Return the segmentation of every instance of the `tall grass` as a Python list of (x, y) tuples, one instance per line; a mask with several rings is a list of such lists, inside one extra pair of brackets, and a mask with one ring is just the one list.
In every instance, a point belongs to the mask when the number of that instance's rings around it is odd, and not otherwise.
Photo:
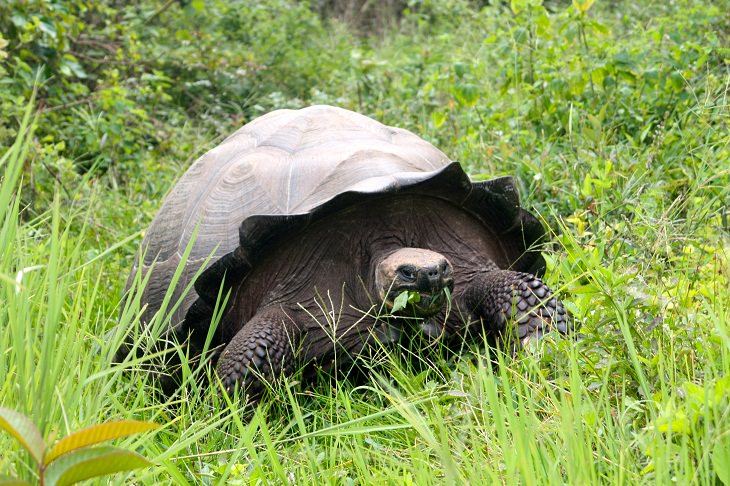
[[(60, 434), (116, 416), (153, 419), (166, 425), (162, 432), (128, 444), (154, 460), (158, 467), (134, 474), (138, 482), (157, 483), (346, 482), (423, 484), (501, 482), (506, 483), (633, 484), (645, 482), (711, 483), (728, 475), (730, 360), (726, 241), (705, 255), (700, 248), (682, 253), (683, 265), (668, 268), (657, 258), (643, 261), (646, 286), (636, 287), (623, 274), (623, 265), (605, 266), (608, 248), (596, 240), (581, 243), (566, 225), (559, 234), (563, 256), (552, 261), (552, 279), (570, 287), (572, 312), (583, 325), (581, 339), (546, 338), (537, 349), (517, 357), (475, 346), (452, 363), (437, 358), (416, 369), (395, 351), (375, 370), (370, 384), (355, 388), (339, 381), (305, 390), (293, 382), (283, 383), (253, 416), (186, 373), (189, 386), (168, 400), (158, 398), (144, 373), (121, 374), (123, 366), (134, 370), (141, 361), (135, 357), (122, 366), (111, 366), (110, 348), (101, 338), (116, 316), (99, 313), (97, 301), (109, 297), (103, 276), (106, 253), (85, 261), (86, 226), (84, 209), (71, 213), (57, 203), (43, 216), (23, 223), (17, 190), (33, 127), (30, 107), (15, 145), (2, 158), (4, 175), (0, 192), (3, 297), (0, 372), (2, 404), (31, 415), (46, 436)], [(696, 246), (691, 228), (703, 229), (696, 221), (668, 219), (674, 237)], [(1, 468), (31, 477), (18, 451), (4, 454)], [(691, 191), (705, 191), (723, 174), (705, 170), (705, 179), (695, 179)], [(668, 292), (659, 283), (688, 278), (687, 267), (700, 274), (690, 283), (675, 283), (678, 293)], [(122, 321), (133, 323), (140, 303), (123, 313)], [(648, 323), (642, 316), (648, 309), (661, 314)], [(694, 288), (691, 308), (680, 304)], [(640, 327), (646, 324), (664, 329), (662, 333)], [(69, 231), (74, 222), (80, 222), (80, 230)], [(12, 450), (4, 437), (4, 450)], [(658, 274), (649, 270), (659, 263)]]

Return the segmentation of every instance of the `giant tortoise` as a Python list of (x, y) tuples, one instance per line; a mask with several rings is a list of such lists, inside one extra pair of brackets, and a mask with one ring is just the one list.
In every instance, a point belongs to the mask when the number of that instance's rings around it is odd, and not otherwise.
[[(377, 343), (388, 345), (419, 335), (427, 342), (460, 343), (471, 336), (508, 335), (519, 343), (553, 329), (565, 334), (570, 326), (563, 306), (539, 277), (545, 267), (538, 246), (545, 233), (540, 221), (520, 207), (515, 185), (510, 177), (472, 183), (462, 167), (426, 141), (406, 130), (387, 126), (365, 116), (330, 106), (312, 106), (301, 110), (277, 110), (248, 123), (195, 162), (168, 195), (145, 236), (129, 282), (140, 272), (150, 278), (141, 295), (145, 310), (140, 321), (143, 328), (160, 307), (186, 248), (191, 250), (173, 292), (173, 300), (182, 297), (183, 290), (200, 270), (193, 289), (167, 318), (167, 337), (187, 344), (193, 357), (202, 350), (220, 294), (229, 296), (210, 345), (221, 350), (215, 356), (217, 373), (227, 390), (240, 386), (254, 402), (261, 396), (265, 382), (303, 366), (329, 367), (336, 356), (356, 357)], [(129, 348), (125, 345), (116, 355), (122, 360)]]

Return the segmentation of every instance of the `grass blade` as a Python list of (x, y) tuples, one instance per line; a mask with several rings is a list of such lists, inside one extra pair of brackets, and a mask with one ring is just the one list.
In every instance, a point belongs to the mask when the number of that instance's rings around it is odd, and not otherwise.
[(730, 435), (718, 439), (713, 448), (712, 461), (715, 472), (724, 485), (730, 486)]

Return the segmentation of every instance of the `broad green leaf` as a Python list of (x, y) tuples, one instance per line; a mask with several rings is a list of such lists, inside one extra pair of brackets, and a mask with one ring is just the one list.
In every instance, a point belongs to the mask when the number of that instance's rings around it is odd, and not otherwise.
[(541, 0), (511, 0), (510, 5), (512, 12), (516, 15), (530, 7), (538, 6)]
[(595, 20), (588, 20), (587, 25), (594, 29), (596, 31), (600, 33), (605, 35), (610, 33), (610, 30), (608, 26), (602, 23)]
[(54, 445), (45, 458), (45, 465), (49, 463), (60, 456), (73, 450), (78, 449), (106, 441), (155, 429), (160, 425), (150, 422), (127, 420), (115, 421), (89, 427), (78, 431), (67, 436)]
[(674, 434), (691, 434), (691, 424), (689, 419), (683, 411), (679, 410), (672, 414), (674, 415), (661, 417), (656, 421), (657, 430), (664, 433), (670, 432)]
[(478, 89), (474, 84), (470, 83), (459, 83), (456, 87), (455, 92), (455, 96), (458, 102), (463, 106), (470, 107), (475, 105), (479, 98), (479, 93)]
[(447, 114), (443, 112), (437, 111), (433, 111), (431, 114), (431, 120), (435, 129), (437, 129), (440, 128), (447, 119)]
[(694, 410), (701, 410), (705, 404), (705, 402), (710, 402), (707, 404), (711, 407), (713, 406), (712, 395), (706, 397), (705, 389), (704, 387), (691, 382), (685, 382), (682, 387), (687, 397), (687, 401)]
[(23, 447), (29, 451), (38, 464), (42, 464), (45, 447), (41, 434), (34, 424), (26, 417), (22, 414), (12, 410), (4, 408), (0, 408), (0, 426), (20, 442)]
[(466, 64), (462, 62), (458, 62), (454, 63), (453, 68), (455, 73), (459, 78), (463, 77), (466, 72), (467, 72), (468, 68)]
[(716, 474), (725, 486), (730, 486), (730, 435), (726, 435), (721, 437), (715, 442), (712, 453), (712, 463)]
[(65, 454), (49, 464), (45, 472), (45, 485), (50, 486), (64, 486), (88, 479), (130, 470), (151, 466), (151, 462), (139, 454), (119, 448), (110, 446), (92, 447), (77, 450)]
[(0, 486), (31, 486), (31, 483), (20, 479), (5, 475), (0, 475)]
[(64, 75), (69, 76), (75, 76), (81, 78), (85, 78), (88, 76), (82, 66), (75, 57), (67, 53), (61, 60), (59, 64), (59, 69)]
[(714, 403), (719, 404), (730, 392), (730, 375), (728, 375), (718, 380), (714, 387)]
[(402, 291), (394, 300), (392, 312), (397, 312), (405, 308), (408, 302), (409, 295), (408, 291)]

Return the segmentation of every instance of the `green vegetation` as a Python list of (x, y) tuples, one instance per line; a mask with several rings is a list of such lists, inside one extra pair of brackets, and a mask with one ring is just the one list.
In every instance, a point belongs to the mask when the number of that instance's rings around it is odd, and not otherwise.
[[(356, 28), (293, 0), (255, 2), (214, 0), (129, 2), (72, 0), (11, 0), (0, 3), (0, 327), (0, 406), (30, 416), (42, 437), (64, 436), (90, 425), (121, 419), (151, 420), (163, 426), (154, 434), (120, 440), (120, 446), (149, 458), (156, 465), (131, 473), (136, 484), (429, 483), (730, 484), (730, 116), (730, 2), (597, 0), (484, 2), (412, 0), (378, 28)], [(515, 357), (477, 346), (456, 360), (419, 364), (392, 352), (365, 387), (329, 381), (305, 390), (292, 381), (273, 390), (273, 398), (251, 415), (187, 374), (189, 385), (168, 401), (156, 395), (139, 359), (113, 366), (105, 335), (117, 323), (123, 289), (140, 238), (166, 191), (190, 162), (243, 123), (269, 110), (318, 103), (336, 104), (416, 132), (462, 163), (476, 179), (507, 174), (517, 177), (525, 204), (541, 215), (555, 235), (546, 251), (548, 283), (560, 292), (581, 330), (578, 339), (546, 338), (539, 347)], [(1, 434), (0, 473), (37, 481), (34, 459), (7, 434)], [(132, 322), (138, 309), (131, 304), (121, 321)]]
[[(40, 485), (57, 486), (74, 484), (83, 480), (124, 471), (150, 466), (150, 462), (138, 454), (117, 447), (105, 446), (97, 446), (102, 442), (158, 428), (158, 424), (138, 421), (117, 421), (88, 427), (65, 437), (49, 449), (44, 442), (40, 433), (33, 423), (20, 413), (0, 407), (0, 426), (20, 443), (36, 461)], [(0, 477), (0, 484), (32, 484), (10, 477)]]

